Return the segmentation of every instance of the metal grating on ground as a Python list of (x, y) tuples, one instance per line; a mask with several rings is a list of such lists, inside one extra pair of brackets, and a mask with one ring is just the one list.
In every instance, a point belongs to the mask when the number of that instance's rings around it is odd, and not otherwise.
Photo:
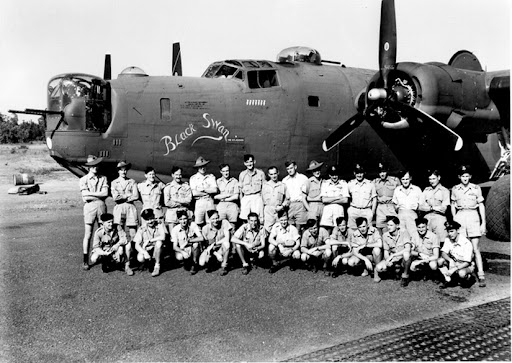
[(364, 338), (317, 351), (290, 359), (289, 361), (442, 361), (446, 360), (493, 361), (511, 361), (510, 302), (509, 298), (454, 312), (369, 336)]

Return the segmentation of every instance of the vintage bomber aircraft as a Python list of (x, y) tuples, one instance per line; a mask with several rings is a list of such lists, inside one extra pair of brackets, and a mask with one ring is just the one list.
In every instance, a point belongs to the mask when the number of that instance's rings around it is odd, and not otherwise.
[[(164, 181), (169, 181), (171, 166), (180, 164), (189, 176), (194, 172), (192, 166), (199, 154), (213, 161), (213, 165), (229, 162), (235, 174), (243, 168), (242, 154), (254, 153), (259, 167), (276, 165), (282, 168), (285, 160), (294, 159), (303, 171), (310, 160), (343, 165), (345, 179), (350, 177), (353, 162), (364, 162), (371, 172), (381, 159), (391, 164), (391, 172), (404, 168), (411, 170), (418, 184), (424, 185), (426, 168), (438, 168), (444, 175), (444, 183), (449, 186), (456, 182), (455, 167), (463, 162), (473, 165), (475, 182), (487, 181), (500, 155), (509, 150), (510, 114), (509, 94), (510, 71), (484, 72), (477, 58), (468, 51), (457, 52), (447, 64), (435, 62), (423, 64), (408, 62), (396, 63), (396, 33), (394, 0), (382, 0), (379, 71), (327, 64), (315, 49), (304, 47), (287, 48), (279, 53), (276, 62), (261, 60), (226, 60), (211, 64), (201, 77), (149, 76), (138, 67), (128, 67), (115, 79), (111, 79), (110, 56), (106, 56), (104, 78), (77, 73), (54, 76), (48, 84), (48, 110), (42, 111), (47, 121), (47, 142), (50, 154), (57, 162), (79, 177), (86, 172), (84, 165), (88, 154), (104, 157), (106, 174), (114, 178), (116, 162), (126, 159), (133, 164), (132, 176), (140, 180), (145, 166), (152, 165)], [(172, 75), (181, 75), (181, 56), (178, 45), (174, 44)], [(30, 114), (40, 111), (26, 110)]]

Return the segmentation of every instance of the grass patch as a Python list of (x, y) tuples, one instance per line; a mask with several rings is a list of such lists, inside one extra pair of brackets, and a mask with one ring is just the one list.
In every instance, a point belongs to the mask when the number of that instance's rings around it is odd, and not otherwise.
[(34, 144), (14, 145), (1, 145), (0, 151), (2, 162), (2, 167), (5, 167), (17, 173), (26, 173), (30, 175), (40, 176), (49, 174), (56, 171), (62, 171), (66, 170), (58, 164), (50, 157), (48, 150), (45, 144)]

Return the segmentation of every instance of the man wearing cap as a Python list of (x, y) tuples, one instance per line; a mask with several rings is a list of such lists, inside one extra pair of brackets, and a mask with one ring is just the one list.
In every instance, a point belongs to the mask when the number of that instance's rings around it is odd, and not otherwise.
[(267, 173), (269, 177), (269, 181), (264, 181), (262, 188), (262, 196), (264, 207), (264, 228), (269, 234), (272, 228), (272, 226), (277, 222), (277, 213), (282, 210), (288, 207), (290, 203), (290, 196), (286, 185), (282, 182), (278, 180), (279, 172), (276, 166), (272, 166), (268, 168)]
[(329, 179), (322, 182), (321, 191), (322, 202), (324, 203), (324, 207), (320, 223), (321, 226), (326, 228), (330, 233), (335, 226), (337, 217), (345, 217), (343, 204), (347, 204), (349, 195), (348, 186), (346, 182), (339, 178), (339, 172), (337, 166), (331, 166), (328, 171)]
[[(157, 220), (162, 220), (164, 215), (163, 210), (163, 192), (165, 185), (161, 182), (156, 180), (156, 173), (153, 167), (149, 166), (145, 170), (145, 174), (146, 180), (138, 184), (138, 188), (139, 192), (143, 205), (142, 210), (148, 209), (152, 209), (155, 216)], [(144, 219), (142, 223), (145, 223)]]
[(221, 268), (220, 275), (223, 276), (227, 275), (228, 271), (228, 261), (230, 249), (230, 240), (232, 232), (232, 225), (225, 219), (220, 219), (218, 210), (211, 210), (207, 211), (209, 221), (206, 224), (202, 229), (202, 234), (204, 239), (208, 244), (199, 257), (199, 264), (201, 267), (206, 265), (207, 267), (206, 271), (211, 272), (212, 263), (211, 258), (213, 255), (217, 261), (221, 263)]
[(266, 231), (260, 224), (259, 218), (257, 214), (251, 211), (248, 216), (248, 222), (244, 224), (236, 231), (231, 240), (235, 247), (242, 263), (242, 274), (247, 275), (251, 269), (251, 265), (254, 260), (261, 260), (264, 256), (265, 242), (267, 235)]
[(479, 238), (486, 233), (486, 221), (484, 201), (480, 187), (470, 182), (472, 176), (470, 167), (466, 165), (462, 165), (459, 170), (459, 178), (461, 183), (452, 188), (451, 201), (451, 209), (454, 220), (460, 224), (465, 232), (466, 236), (471, 240), (475, 256), (475, 260), (478, 272), (479, 286), (484, 288), (486, 285), (482, 259), (479, 247)]
[(83, 208), (85, 229), (83, 241), (83, 270), (89, 270), (89, 248), (93, 230), (93, 226), (96, 221), (99, 221), (102, 214), (106, 213), (106, 207), (105, 200), (108, 196), (109, 188), (107, 178), (98, 174), (98, 166), (103, 159), (92, 155), (88, 155), (86, 164), (84, 165), (89, 168), (88, 174), (79, 179), (79, 185), (83, 201), (85, 203)]
[(269, 270), (269, 273), (274, 274), (278, 269), (278, 260), (279, 256), (285, 259), (291, 259), (290, 270), (293, 271), (296, 267), (293, 260), (300, 260), (300, 254), (299, 248), (300, 244), (300, 236), (297, 228), (289, 223), (289, 217), (287, 211), (283, 209), (278, 214), (279, 223), (273, 225), (268, 241), (269, 243), (269, 256), (272, 262), (272, 265)]
[(379, 173), (379, 177), (373, 181), (375, 187), (377, 198), (376, 221), (376, 226), (381, 234), (387, 229), (386, 220), (387, 216), (397, 216), (392, 200), (394, 191), (400, 184), (400, 180), (394, 176), (388, 175), (388, 165), (382, 162), (378, 164)]
[(114, 225), (114, 216), (109, 213), (105, 213), (101, 216), (102, 226), (97, 229), (94, 235), (92, 251), (91, 252), (91, 262), (94, 264), (101, 260), (102, 264), (102, 271), (106, 273), (113, 269), (114, 265), (122, 262), (125, 256), (125, 270), (127, 275), (132, 276), (133, 272), (130, 266), (131, 245), (128, 242), (125, 232), (122, 227), (118, 225)]
[(367, 219), (369, 224), (371, 224), (377, 207), (377, 202), (375, 186), (372, 182), (364, 177), (365, 175), (364, 169), (361, 164), (356, 164), (354, 170), (355, 179), (350, 180), (348, 183), (348, 189), (350, 197), (350, 206), (347, 211), (348, 215), (348, 227), (354, 230), (358, 228), (355, 223), (355, 219), (359, 217), (363, 217)]
[(406, 287), (409, 283), (409, 275), (411, 263), (412, 262), (411, 255), (414, 245), (408, 232), (400, 228), (400, 222), (397, 216), (389, 216), (387, 219), (387, 230), (383, 235), (382, 239), (384, 252), (383, 255), (384, 259), (376, 265), (375, 270), (380, 273), (386, 271), (394, 266), (402, 269), (401, 282), (401, 287)]
[[(190, 271), (190, 275), (195, 275), (198, 271), (199, 258), (201, 250), (201, 243), (204, 239), (200, 229), (196, 223), (191, 221), (186, 211), (178, 211), (177, 214), (179, 224), (174, 227), (171, 233), (171, 243), (172, 241), (176, 260), (181, 261), (191, 261), (192, 265)], [(187, 268), (188, 265), (184, 266)]]
[(419, 205), (423, 203), (423, 196), (420, 188), (412, 184), (412, 178), (409, 171), (403, 171), (399, 174), (401, 185), (396, 188), (393, 195), (392, 201), (398, 213), (398, 217), (400, 221), (400, 226), (401, 230), (407, 230), (407, 231), (411, 237), (415, 237), (417, 233), (415, 221), (418, 217), (417, 212)]
[(127, 226), (130, 236), (130, 241), (133, 240), (137, 230), (138, 222), (138, 213), (136, 208), (134, 202), (139, 199), (139, 194), (136, 182), (133, 179), (127, 178), (127, 173), (132, 164), (122, 161), (117, 164), (117, 168), (119, 177), (111, 182), (111, 194), (115, 204), (113, 211), (114, 223), (123, 227)]
[(169, 233), (170, 234), (173, 228), (178, 224), (177, 211), (183, 210), (192, 215), (192, 213), (189, 208), (192, 201), (192, 192), (189, 184), (182, 180), (182, 167), (175, 166), (171, 169), (171, 173), (173, 180), (164, 187), (164, 203), (167, 208), (165, 216), (165, 223), (167, 224)]
[(261, 194), (262, 187), (265, 180), (265, 175), (262, 170), (255, 168), (255, 161), (254, 156), (250, 154), (246, 154), (244, 157), (244, 163), (246, 170), (242, 171), (239, 176), (240, 190), (240, 214), (239, 216), (241, 220), (246, 221), (249, 213), (254, 212), (259, 216), (261, 224), (263, 224), (263, 218), (264, 214), (263, 207), (263, 202)]
[(431, 170), (427, 172), (429, 173), (428, 179), (430, 186), (425, 188), (423, 192), (422, 202), (419, 206), (419, 210), (426, 212), (425, 217), (428, 221), (428, 226), (431, 231), (435, 233), (440, 241), (444, 241), (447, 235), (446, 230), (444, 225), (447, 219), (446, 216), (446, 212), (450, 204), (450, 194), (449, 190), (440, 184), (441, 177), (439, 170)]
[(160, 273), (160, 266), (162, 246), (166, 236), (166, 230), (163, 224), (157, 220), (156, 216), (151, 208), (141, 211), (141, 216), (146, 223), (140, 226), (134, 238), (135, 249), (138, 251), (137, 260), (141, 263), (148, 262), (154, 259), (155, 261), (154, 267), (151, 275), (156, 278)]
[(447, 221), (445, 224), (448, 236), (441, 250), (441, 257), (438, 262), (440, 267), (439, 271), (444, 275), (445, 281), (440, 288), (446, 288), (454, 275), (458, 276), (462, 279), (469, 279), (474, 270), (474, 268), (471, 263), (473, 254), (473, 244), (462, 234), (458, 232), (462, 225), (455, 221)]
[(206, 221), (206, 212), (215, 208), (212, 195), (216, 194), (218, 190), (215, 177), (213, 174), (206, 174), (206, 165), (211, 161), (204, 159), (202, 156), (198, 157), (194, 166), (198, 170), (196, 174), (192, 175), (190, 179), (190, 187), (192, 191), (192, 195), (195, 201), (195, 207), (194, 211), (195, 219), (195, 223), (200, 227), (204, 225)]
[(291, 224), (296, 226), (300, 233), (307, 222), (307, 212), (309, 208), (308, 202), (306, 200), (305, 190), (308, 179), (305, 175), (297, 172), (297, 165), (295, 161), (287, 161), (285, 165), (288, 175), (283, 180), (283, 182), (287, 187), (290, 198), (290, 203), (288, 213)]
[(324, 205), (322, 201), (321, 193), (321, 185), (322, 181), (321, 176), (321, 168), (324, 162), (318, 162), (314, 160), (311, 161), (307, 170), (313, 174), (308, 180), (305, 191), (307, 204), (308, 204), (308, 210), (307, 219), (313, 219), (320, 220), (321, 218)]
[(219, 194), (215, 195), (214, 198), (218, 203), (216, 208), (219, 213), (220, 219), (229, 221), (233, 229), (238, 220), (239, 211), (239, 207), (237, 203), (239, 199), (240, 189), (238, 180), (235, 178), (230, 176), (230, 166), (227, 164), (222, 164), (219, 166), (221, 177), (217, 179), (217, 185), (219, 190)]

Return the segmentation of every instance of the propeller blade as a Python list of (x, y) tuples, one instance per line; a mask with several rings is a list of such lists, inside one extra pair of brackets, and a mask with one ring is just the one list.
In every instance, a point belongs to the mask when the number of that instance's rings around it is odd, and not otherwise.
[(322, 145), (323, 150), (326, 152), (330, 150), (337, 145), (352, 133), (364, 120), (364, 115), (359, 113), (358, 113), (345, 122), (337, 129), (328, 136), (324, 141)]
[[(407, 104), (399, 102), (392, 102), (393, 106), (403, 110), (403, 111), (423, 120), (426, 124), (435, 126), (439, 131), (449, 134), (454, 147), (454, 151), (459, 151), (463, 145), (463, 139), (456, 133), (444, 124), (427, 113), (417, 108), (411, 106)], [(407, 120), (411, 123), (415, 122), (414, 118)]]
[(180, 43), (178, 41), (177, 43), (173, 43), (172, 64), (172, 75), (181, 76), (182, 76), (182, 72), (181, 55)]
[(379, 46), (379, 65), (381, 76), (384, 82), (384, 88), (387, 89), (387, 77), (390, 70), (395, 66), (396, 60), (397, 45), (396, 28), (396, 20), (394, 0), (382, 0), (381, 11), (380, 33)]
[(104, 80), (111, 80), (111, 56), (110, 54), (106, 54), (105, 56), (104, 69)]

